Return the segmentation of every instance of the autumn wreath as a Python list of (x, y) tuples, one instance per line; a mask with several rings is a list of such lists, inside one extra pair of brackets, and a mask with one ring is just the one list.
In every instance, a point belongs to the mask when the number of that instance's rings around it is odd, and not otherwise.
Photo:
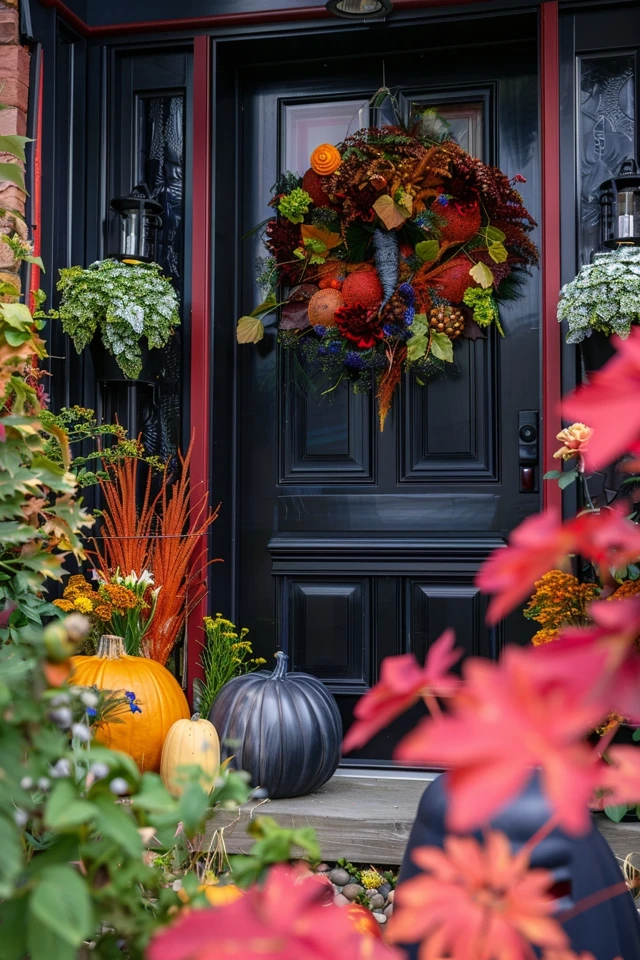
[(238, 322), (237, 336), (239, 343), (257, 342), (265, 335), (261, 317), (281, 306), (278, 337), (282, 347), (297, 351), (331, 377), (334, 384), (348, 376), (357, 391), (369, 390), (376, 383), (381, 430), (403, 370), (414, 370), (421, 382), (443, 372), (454, 359), (453, 343), (461, 336), (476, 340), (491, 323), (500, 330), (498, 303), (502, 297), (511, 297), (524, 268), (537, 262), (537, 250), (527, 234), (535, 225), (513, 184), (524, 178), (509, 179), (499, 170), (473, 158), (450, 138), (439, 142), (416, 128), (410, 133), (397, 126), (363, 129), (336, 147), (325, 143), (312, 152), (310, 168), (302, 178), (288, 172), (275, 184), (271, 205), (277, 211), (265, 226), (265, 242), (271, 256), (262, 262), (259, 281), (268, 290), (265, 302)]

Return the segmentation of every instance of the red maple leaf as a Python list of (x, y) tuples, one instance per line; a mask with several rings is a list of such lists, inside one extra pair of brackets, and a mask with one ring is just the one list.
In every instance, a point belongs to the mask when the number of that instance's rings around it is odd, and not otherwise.
[(507, 547), (495, 550), (478, 571), (475, 582), (482, 592), (496, 594), (490, 604), (487, 613), (487, 622), (494, 625), (531, 594), (535, 581), (550, 569), (560, 564), (565, 555), (573, 550), (575, 538), (573, 531), (561, 522), (559, 516), (552, 510), (528, 518), (512, 532)]
[(640, 419), (632, 414), (640, 399), (640, 328), (634, 326), (627, 341), (614, 336), (613, 340), (618, 352), (601, 370), (593, 374), (588, 384), (580, 387), (563, 401), (562, 408), (563, 414), (567, 419), (581, 421), (590, 425), (594, 432), (584, 456), (586, 468), (590, 470), (598, 470), (612, 462), (622, 455), (634, 451), (640, 441)]
[(537, 648), (521, 649), (509, 646), (498, 664), (477, 659), (466, 661), (461, 690), (453, 700), (451, 712), (422, 722), (398, 746), (395, 757), (403, 762), (429, 764), (448, 769), (449, 806), (447, 823), (451, 829), (464, 832), (484, 824), (524, 789), (535, 769), (539, 769), (547, 799), (559, 822), (568, 832), (578, 833), (589, 828), (587, 804), (599, 781), (602, 763), (584, 741), (585, 736), (600, 720), (604, 712), (603, 704), (591, 693), (588, 684), (593, 672), (589, 667), (584, 683), (574, 676), (565, 677), (563, 670), (546, 669), (536, 666)]
[(412, 653), (383, 660), (379, 682), (363, 697), (358, 701), (354, 710), (355, 721), (345, 737), (343, 748), (347, 753), (364, 745), (377, 732), (424, 697), (451, 696), (458, 687), (459, 679), (448, 672), (461, 656), (463, 651), (454, 649), (455, 635), (453, 630), (447, 630), (435, 642), (428, 651), (424, 667), (421, 667)]
[(557, 514), (551, 511), (530, 517), (512, 532), (507, 547), (497, 549), (481, 567), (476, 577), (476, 584), (484, 593), (496, 594), (488, 607), (487, 622), (494, 625), (532, 593), (535, 582), (547, 571), (559, 565), (568, 554), (578, 553), (598, 564), (611, 567), (620, 567), (640, 556), (640, 527), (625, 518), (623, 508), (612, 508), (582, 514), (565, 524), (561, 523)]

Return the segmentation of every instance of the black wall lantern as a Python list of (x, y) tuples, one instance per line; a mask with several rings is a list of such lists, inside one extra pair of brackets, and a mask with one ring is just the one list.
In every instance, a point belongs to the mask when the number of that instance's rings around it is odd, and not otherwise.
[(140, 184), (133, 189), (129, 196), (111, 199), (110, 206), (120, 217), (118, 249), (112, 256), (123, 261), (157, 262), (157, 233), (162, 224), (161, 214), (164, 210), (159, 203), (152, 199), (146, 184)]
[(329, 12), (338, 16), (351, 19), (362, 19), (385, 16), (391, 12), (393, 7), (392, 0), (327, 0), (326, 7)]
[(604, 182), (600, 186), (602, 245), (613, 250), (622, 245), (640, 246), (640, 176), (635, 160), (627, 159), (622, 164), (618, 175)]

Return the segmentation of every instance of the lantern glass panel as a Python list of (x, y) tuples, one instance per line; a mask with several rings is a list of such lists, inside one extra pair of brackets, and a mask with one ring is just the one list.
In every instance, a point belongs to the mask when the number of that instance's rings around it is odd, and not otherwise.
[(617, 220), (614, 224), (614, 230), (617, 226), (616, 234), (621, 239), (636, 237), (640, 232), (640, 192), (637, 187), (629, 187), (618, 192), (617, 199), (616, 212)]
[(144, 254), (142, 240), (142, 219), (139, 210), (129, 210), (121, 214), (122, 218), (121, 227), (121, 254), (129, 256), (138, 256)]

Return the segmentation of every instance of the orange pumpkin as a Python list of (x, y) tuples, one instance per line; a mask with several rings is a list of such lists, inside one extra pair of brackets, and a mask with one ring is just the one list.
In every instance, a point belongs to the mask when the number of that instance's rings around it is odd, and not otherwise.
[(203, 772), (199, 782), (208, 795), (213, 790), (220, 767), (220, 745), (218, 735), (212, 723), (196, 714), (191, 720), (181, 719), (174, 723), (166, 736), (162, 751), (160, 772), (163, 783), (172, 794), (180, 796), (184, 789), (181, 779), (181, 768), (192, 766), (199, 766)]
[(122, 712), (116, 722), (99, 724), (95, 736), (96, 742), (128, 754), (135, 760), (141, 770), (159, 771), (164, 740), (171, 727), (177, 720), (189, 718), (189, 706), (180, 685), (167, 669), (155, 661), (142, 657), (129, 656), (125, 653), (123, 638), (106, 635), (100, 640), (98, 652), (95, 656), (76, 656), (72, 658), (73, 670), (70, 683), (81, 686), (95, 686), (101, 690), (134, 692), (142, 712)]

